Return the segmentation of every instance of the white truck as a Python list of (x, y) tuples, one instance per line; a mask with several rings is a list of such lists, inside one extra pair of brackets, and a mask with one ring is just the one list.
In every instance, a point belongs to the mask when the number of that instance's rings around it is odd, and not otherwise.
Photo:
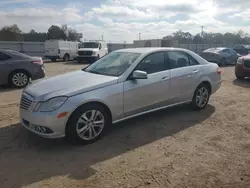
[(108, 50), (107, 43), (102, 41), (90, 41), (86, 42), (83, 42), (81, 45), (80, 49), (78, 51), (77, 59), (80, 64), (82, 61), (89, 62), (93, 62), (99, 59), (108, 54)]
[(62, 59), (65, 61), (76, 59), (77, 55), (77, 52), (79, 48), (79, 42), (66, 41), (60, 40), (48, 40), (46, 41), (45, 42), (45, 57), (47, 58), (52, 60), (50, 61), (55, 61), (58, 59)]

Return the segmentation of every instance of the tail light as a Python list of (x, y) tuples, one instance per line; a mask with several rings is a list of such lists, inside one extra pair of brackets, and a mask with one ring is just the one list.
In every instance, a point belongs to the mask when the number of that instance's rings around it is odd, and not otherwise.
[(222, 71), (219, 67), (216, 69), (217, 74), (221, 75)]
[(40, 60), (36, 60), (32, 61), (32, 63), (40, 65), (43, 65), (43, 62), (42, 57)]
[(243, 59), (242, 58), (238, 58), (237, 63), (239, 66), (243, 68)]

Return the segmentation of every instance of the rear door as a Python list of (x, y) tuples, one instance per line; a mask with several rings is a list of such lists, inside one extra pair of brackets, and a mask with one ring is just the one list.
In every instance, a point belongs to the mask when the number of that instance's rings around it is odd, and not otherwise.
[(168, 60), (170, 67), (170, 74), (171, 80), (170, 84), (171, 92), (171, 103), (179, 103), (187, 101), (192, 99), (192, 98), (194, 91), (199, 83), (199, 79), (201, 74), (202, 74), (203, 70), (201, 65), (199, 65), (198, 61), (190, 55), (182, 51), (170, 51), (166, 52)]
[(6, 54), (7, 53), (0, 52), (0, 85), (5, 84), (9, 83), (8, 82), (8, 76), (11, 70), (11, 66), (10, 62), (12, 58), (12, 57)]

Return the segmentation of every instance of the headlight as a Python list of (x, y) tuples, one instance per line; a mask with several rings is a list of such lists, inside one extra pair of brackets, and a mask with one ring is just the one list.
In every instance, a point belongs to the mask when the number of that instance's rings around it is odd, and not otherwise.
[(237, 63), (238, 64), (242, 64), (243, 63), (243, 59), (242, 58), (238, 58)]
[(61, 96), (63, 97), (59, 97), (53, 98), (45, 102), (42, 102), (37, 105), (34, 110), (35, 111), (45, 112), (49, 112), (54, 111), (60, 108), (66, 101), (68, 97)]
[(96, 51), (93, 51), (93, 55), (96, 55)]

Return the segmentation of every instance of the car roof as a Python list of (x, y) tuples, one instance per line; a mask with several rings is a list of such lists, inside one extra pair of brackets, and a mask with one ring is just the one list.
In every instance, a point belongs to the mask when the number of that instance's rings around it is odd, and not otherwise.
[(217, 52), (221, 51), (225, 49), (229, 49), (230, 48), (222, 47), (218, 47), (214, 48), (210, 48), (203, 51), (206, 52)]
[(160, 51), (162, 50), (167, 51), (177, 50), (182, 51), (190, 51), (182, 48), (165, 47), (143, 47), (141, 48), (129, 48), (116, 50), (116, 52), (124, 52), (139, 53), (144, 54)]
[(9, 54), (7, 55), (13, 55), (11, 56), (15, 55), (13, 56), (18, 56), (21, 57), (19, 56), (24, 57), (29, 57), (29, 55), (13, 50), (5, 49), (0, 49), (0, 52), (5, 53)]

